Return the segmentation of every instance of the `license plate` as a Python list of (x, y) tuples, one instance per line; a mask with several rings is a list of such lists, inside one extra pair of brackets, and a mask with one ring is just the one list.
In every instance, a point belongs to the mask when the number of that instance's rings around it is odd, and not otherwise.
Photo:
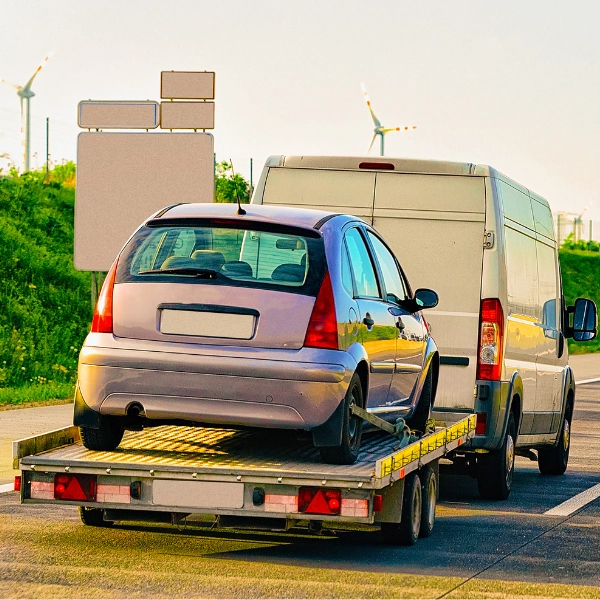
[(153, 482), (152, 490), (153, 504), (157, 505), (186, 508), (219, 509), (237, 509), (243, 507), (244, 493), (244, 483), (162, 480), (158, 479)]
[(163, 309), (161, 313), (160, 328), (161, 333), (167, 334), (236, 339), (251, 339), (254, 334), (256, 317), (251, 314), (240, 314), (224, 312), (198, 311)]

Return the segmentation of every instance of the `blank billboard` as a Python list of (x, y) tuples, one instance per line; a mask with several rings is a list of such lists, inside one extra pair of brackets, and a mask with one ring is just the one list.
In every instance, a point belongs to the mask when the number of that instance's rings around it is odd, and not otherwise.
[(159, 117), (158, 103), (153, 101), (81, 101), (78, 106), (78, 124), (80, 128), (95, 129), (103, 129), (107, 128), (120, 129), (136, 128), (141, 129), (153, 129), (159, 126)]
[(212, 202), (214, 194), (214, 147), (212, 135), (207, 133), (85, 132), (78, 136), (74, 261), (76, 269), (86, 271), (107, 271), (125, 243), (142, 222), (164, 207), (179, 203)]
[(214, 129), (215, 102), (186, 102), (178, 101), (176, 102), (161, 102), (160, 128), (165, 129)]
[(161, 72), (161, 99), (214, 99), (215, 95), (215, 72), (210, 72), (165, 71)]

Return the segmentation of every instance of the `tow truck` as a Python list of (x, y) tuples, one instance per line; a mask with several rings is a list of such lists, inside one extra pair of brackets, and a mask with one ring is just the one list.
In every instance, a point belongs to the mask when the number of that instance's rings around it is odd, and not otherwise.
[(72, 426), (13, 442), (13, 467), (22, 471), (14, 480), (23, 504), (53, 504), (78, 506), (83, 523), (90, 526), (110, 526), (117, 522), (164, 522), (179, 526), (191, 523), (207, 527), (289, 532), (304, 528), (313, 533), (362, 525), (379, 527), (384, 542), (396, 545), (413, 545), (419, 537), (429, 537), (434, 526), (436, 504), (439, 494), (439, 461), (470, 440), (475, 434), (476, 418), (473, 414), (449, 427), (433, 428), (419, 439), (405, 427), (397, 427), (394, 436), (380, 430), (365, 435), (358, 460), (351, 466), (322, 464), (310, 439), (299, 438), (289, 432), (271, 432), (170, 425), (127, 432), (120, 446), (111, 452), (89, 451), (81, 444), (78, 427)]

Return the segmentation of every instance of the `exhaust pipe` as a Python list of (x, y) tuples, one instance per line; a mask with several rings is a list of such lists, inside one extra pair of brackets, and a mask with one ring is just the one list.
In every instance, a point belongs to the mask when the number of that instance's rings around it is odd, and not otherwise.
[(145, 409), (141, 404), (137, 403), (132, 403), (127, 409), (126, 413), (128, 417), (134, 419), (140, 417), (145, 417)]

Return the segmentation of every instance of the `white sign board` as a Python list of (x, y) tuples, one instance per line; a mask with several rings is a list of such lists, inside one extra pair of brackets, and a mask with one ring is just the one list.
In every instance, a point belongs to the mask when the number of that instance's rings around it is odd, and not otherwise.
[(189, 102), (179, 101), (177, 102), (161, 102), (160, 128), (165, 129), (214, 129), (215, 102)]
[(150, 129), (157, 128), (159, 123), (159, 107), (157, 102), (151, 101), (81, 101), (78, 106), (78, 124), (80, 128), (96, 129), (113, 128), (124, 129), (133, 128)]
[(214, 99), (215, 95), (215, 72), (210, 72), (163, 71), (161, 74), (161, 99)]
[(179, 203), (214, 202), (214, 147), (212, 135), (207, 133), (86, 132), (80, 134), (78, 139), (74, 258), (75, 269), (86, 271), (108, 271), (116, 256), (132, 234), (145, 220), (164, 207)]

